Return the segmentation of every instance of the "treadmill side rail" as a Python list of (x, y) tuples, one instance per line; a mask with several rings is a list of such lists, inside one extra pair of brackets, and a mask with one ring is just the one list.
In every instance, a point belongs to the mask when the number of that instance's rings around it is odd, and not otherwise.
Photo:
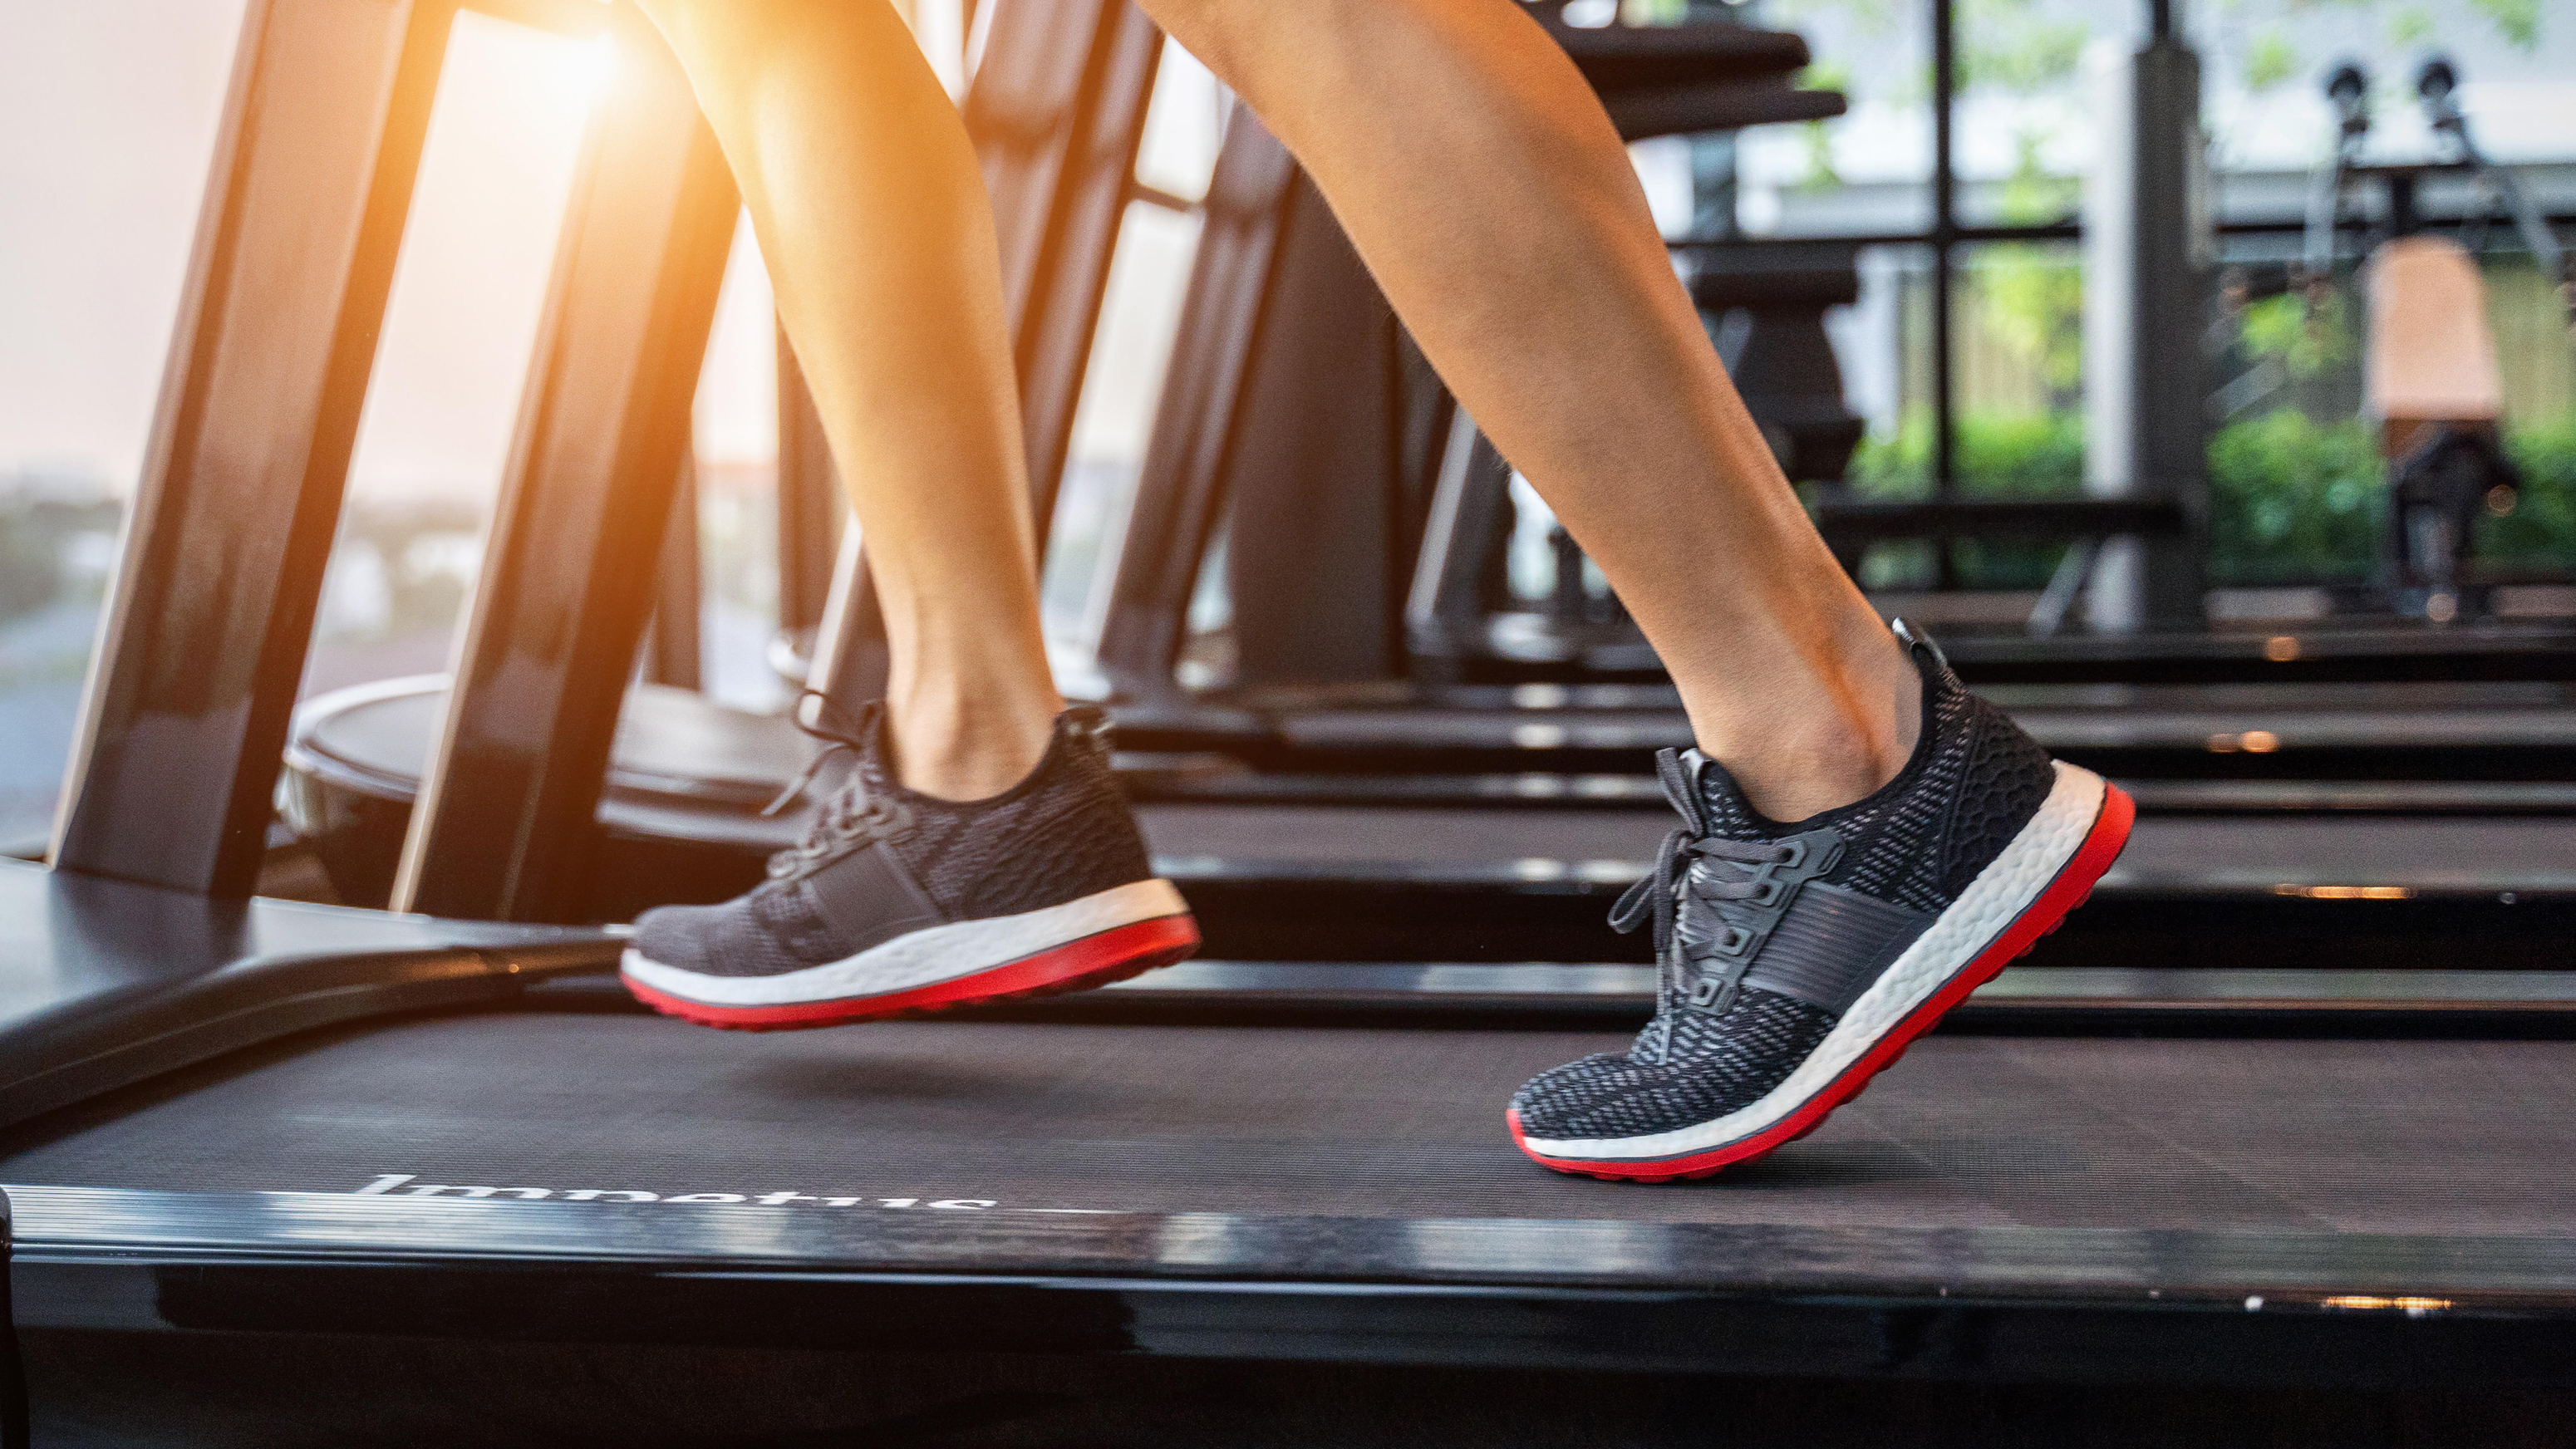
[(2566, 1387), (2576, 1248), (2565, 1238), (2408, 1236), (2297, 1229), (2132, 1230), (2014, 1225), (1931, 1229), (1604, 1220), (1351, 1218), (1139, 1213), (1064, 1216), (1004, 1208), (827, 1213), (789, 1207), (26, 1187), (19, 1200), (21, 1314), (29, 1332), (280, 1333), (546, 1345), (683, 1345), (931, 1356), (1004, 1353), (2057, 1383)]
[(82, 872), (237, 898), (250, 896), (262, 858), (278, 760), (300, 678), (453, 8), (434, 4), (256, 0), (249, 8), (165, 377), (77, 741), (55, 848), (56, 863)]
[(582, 920), (577, 899), (596, 856), (593, 821), (627, 683), (654, 599), (651, 561), (660, 553), (689, 446), (689, 417), (740, 204), (721, 152), (676, 61), (640, 18), (627, 27), (623, 62), (594, 117), (553, 278), (522, 412), (459, 654), (456, 686), (411, 823), (394, 907), (519, 922)]
[(218, 901), (176, 891), (53, 873), (31, 864), (0, 861), (0, 1127), (218, 1055), (305, 1030), (393, 1012), (505, 1001), (534, 979), (613, 967), (623, 941), (599, 931), (500, 926), (268, 900)]

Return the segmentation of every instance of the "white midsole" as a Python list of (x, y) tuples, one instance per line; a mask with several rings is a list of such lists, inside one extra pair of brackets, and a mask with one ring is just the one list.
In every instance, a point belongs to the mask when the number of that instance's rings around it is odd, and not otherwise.
[(1523, 1139), (1528, 1150), (1544, 1156), (1591, 1160), (1643, 1161), (1704, 1152), (1757, 1134), (1793, 1114), (1836, 1079), (1892, 1029), (1971, 964), (2038, 898), (2087, 840), (2104, 804), (2106, 787), (2099, 775), (2058, 761), (2053, 789), (2026, 826), (1935, 921), (1843, 1015), (1822, 1044), (1790, 1075), (1762, 1098), (1720, 1118), (1661, 1133), (1606, 1139)]
[(732, 977), (696, 973), (652, 960), (631, 947), (624, 952), (621, 971), (632, 980), (662, 993), (719, 1007), (779, 1005), (886, 995), (974, 975), (1120, 926), (1187, 913), (1179, 891), (1164, 879), (1148, 879), (1027, 913), (932, 926), (900, 936), (843, 959), (772, 976)]

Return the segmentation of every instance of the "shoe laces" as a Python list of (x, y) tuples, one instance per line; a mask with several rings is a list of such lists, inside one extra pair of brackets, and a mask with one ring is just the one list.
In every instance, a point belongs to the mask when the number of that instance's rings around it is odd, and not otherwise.
[[(1791, 862), (1805, 853), (1796, 844), (1737, 840), (1713, 833), (1693, 772), (1685, 768), (1677, 751), (1667, 748), (1657, 753), (1658, 776), (1665, 797), (1685, 822), (1662, 840), (1653, 871), (1629, 887), (1612, 907), (1608, 923), (1623, 935), (1651, 922), (1658, 969), (1656, 1023), (1659, 1053), (1668, 1049), (1673, 1021), (1690, 992), (1690, 972), (1679, 942), (1678, 917), (1684, 893), (1710, 904), (1730, 933), (1748, 941), (1761, 928), (1757, 913), (1748, 903), (1770, 900), (1777, 888), (1763, 868)], [(1705, 1004), (1719, 1011), (1731, 1004), (1752, 952), (1747, 950), (1732, 964), (1716, 994)], [(1705, 860), (1713, 868), (1695, 873), (1693, 867)]]
[[(909, 824), (909, 812), (876, 788), (882, 784), (867, 766), (869, 744), (878, 736), (883, 706), (875, 700), (848, 711), (817, 690), (801, 690), (792, 718), (801, 730), (824, 745), (762, 813), (775, 816), (805, 794), (828, 760), (846, 751), (862, 763), (843, 788), (826, 798), (795, 847), (772, 854), (765, 869), (771, 882), (799, 879), (860, 845), (881, 838)], [(805, 706), (809, 698), (816, 703), (810, 719)]]

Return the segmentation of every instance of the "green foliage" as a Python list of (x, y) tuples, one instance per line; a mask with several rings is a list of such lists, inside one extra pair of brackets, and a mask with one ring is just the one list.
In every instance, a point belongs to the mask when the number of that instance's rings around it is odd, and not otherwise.
[[(1822, 120), (1803, 122), (1800, 133), (1806, 169), (1797, 187), (1805, 191), (1823, 191), (1839, 187), (1843, 181), (1833, 164), (1831, 152), (1832, 133)], [(1852, 83), (1850, 68), (1839, 63), (1821, 62), (1807, 66), (1797, 77), (1797, 88), (1812, 90), (1849, 91)]]
[(2298, 294), (2285, 294), (2251, 302), (2243, 310), (2240, 335), (2243, 347), (2250, 355), (2279, 362), (2293, 380), (2310, 379), (2349, 361), (2354, 354), (2353, 329), (2347, 325), (2345, 297), (2340, 291), (2327, 294), (2321, 303), (2313, 307)]
[(2551, 423), (2508, 430), (2507, 451), (2523, 475), (2523, 485), (2511, 514), (2484, 517), (2477, 541), (2480, 557), (2501, 565), (2562, 571), (2576, 569), (2576, 418), (2564, 418)]
[(2245, 79), (2249, 91), (2258, 94), (2291, 79), (2299, 68), (2299, 58), (2284, 32), (2274, 27), (2256, 37), (2248, 49), (2245, 60)]
[(2039, 15), (2033, 0), (1966, 0), (1960, 15), (1961, 44), (1957, 60), (1957, 83), (1961, 92), (1987, 87), (2014, 93), (2029, 93), (2047, 89), (2074, 77), (2084, 45), (2090, 37), (2090, 26), (2083, 20), (2052, 20)]
[(2471, 5), (2490, 20), (2509, 44), (2527, 53), (2537, 49), (2540, 35), (2540, 0), (2468, 0)]
[(1764, 23), (1793, 27), (1802, 18), (1826, 12), (1837, 12), (1845, 16), (1859, 34), (1871, 37), (1885, 35), (1893, 29), (1896, 18), (1896, 0), (1772, 0), (1764, 9)]
[[(2031, 370), (2062, 406), (2071, 405), (2082, 376), (2083, 277), (2070, 249), (2040, 244), (2004, 243), (1987, 246), (1975, 254), (1974, 269), (1980, 297), (1979, 326), (2018, 362)], [(2038, 161), (2039, 135), (2026, 133), (2016, 138), (2019, 153), (2015, 171), (2002, 188), (1999, 213), (2012, 224), (2054, 221), (2074, 210), (2078, 197), (2075, 181), (2046, 175)]]
[(2059, 251), (2039, 244), (1997, 244), (1979, 259), (1977, 273), (1982, 299), (1980, 326), (2063, 402), (2070, 402), (2082, 376), (2082, 272)]
[[(2376, 571), (2386, 505), (2385, 472), (2372, 426), (2360, 419), (2319, 423), (2294, 409), (2280, 409), (2223, 427), (2209, 441), (2212, 582), (2250, 585), (2364, 580)], [(2576, 571), (2576, 417), (2509, 430), (2507, 448), (2525, 479), (2512, 513), (2483, 518), (2477, 543), (2478, 559), (2497, 566), (2560, 573)], [(2063, 497), (2080, 492), (2085, 457), (2080, 417), (2064, 413), (2036, 417), (1962, 416), (1955, 457), (1962, 495), (1979, 498)], [(1929, 490), (1931, 440), (1928, 413), (1918, 410), (1891, 436), (1871, 437), (1856, 452), (1848, 479), (1855, 492), (1873, 498), (1919, 498)], [(1962, 582), (1985, 587), (2032, 587), (2045, 578), (2056, 552), (2048, 547), (1962, 544), (1956, 561)], [(1894, 560), (1873, 584), (1928, 566), (1928, 560)]]
[(1687, 0), (1621, 0), (1620, 19), (1623, 24), (1649, 26), (1678, 24), (1687, 19)]
[[(2385, 472), (2372, 425), (2360, 420), (2319, 423), (2287, 408), (2231, 425), (2213, 436), (2210, 448), (2212, 579), (2226, 584), (2366, 579), (2376, 571), (2386, 507)], [(2488, 565), (2562, 573), (2576, 568), (2576, 419), (2508, 430), (2507, 449), (2524, 474), (2524, 485), (2511, 514), (2483, 517), (2476, 544), (2478, 560)]]
[(1844, 183), (1832, 160), (1832, 133), (1822, 120), (1810, 120), (1801, 125), (1801, 147), (1806, 169), (1797, 183), (1797, 189), (1806, 192), (1822, 192), (1840, 187)]
[[(2084, 453), (2081, 418), (2071, 413), (2036, 416), (1965, 415), (1958, 419), (1955, 457), (1960, 493), (1971, 498), (2037, 498), (2066, 496), (2081, 491)], [(1894, 436), (1868, 438), (1856, 454), (1849, 474), (1852, 487), (1865, 496), (1887, 498), (1919, 497), (1929, 490), (1931, 433), (1928, 412), (1910, 413)], [(2062, 553), (2062, 545), (1960, 539), (1953, 547), (1954, 577), (1963, 588), (2030, 589), (2044, 585)], [(1931, 562), (1928, 546), (1911, 542), (1881, 546), (1863, 564), (1863, 583), (1871, 588), (1927, 585)]]
[(2209, 443), (2211, 581), (2250, 584), (2366, 579), (2373, 573), (2384, 512), (2384, 468), (2369, 424), (2356, 420), (2320, 424), (2293, 409), (2282, 409), (2228, 425), (2215, 433)]
[[(2259, 585), (2366, 580), (2376, 571), (2385, 511), (2385, 475), (2373, 429), (2360, 419), (2319, 423), (2293, 409), (2281, 409), (2229, 425), (2213, 435), (2208, 451), (2211, 498), (2211, 579), (2221, 585)], [(2507, 444), (2526, 481), (2512, 514), (2484, 519), (2478, 542), (2480, 560), (2513, 569), (2576, 571), (2576, 418), (2511, 431)], [(1956, 459), (1961, 494), (1976, 498), (2064, 497), (2080, 492), (2085, 457), (2080, 417), (2064, 413), (2040, 417), (1964, 416), (1959, 420)], [(1918, 410), (1891, 436), (1872, 436), (1856, 453), (1848, 480), (1856, 493), (1873, 498), (1921, 498), (1929, 489), (1931, 441), (1928, 413)], [(2045, 580), (2058, 554), (2054, 546), (1961, 542), (1953, 558), (1959, 581), (1970, 587), (2033, 588)], [(1929, 567), (1929, 554), (1911, 546), (1889, 546), (1868, 570), (1873, 588), (1921, 583)]]
[[(1963, 415), (1957, 419), (1954, 459), (1962, 494), (1983, 498), (2028, 498), (2070, 495), (2081, 490), (2084, 454), (2081, 417), (2066, 413), (2035, 416)], [(1911, 410), (1893, 436), (1866, 438), (1855, 455), (1848, 478), (1855, 491), (1871, 498), (1915, 498), (1927, 492), (1931, 468), (1931, 421), (1927, 410)]]
[(2399, 10), (2389, 18), (2387, 31), (2388, 43), (2392, 49), (2404, 51), (2425, 47), (2435, 40), (2438, 28), (2432, 15), (2420, 5), (2408, 5)]

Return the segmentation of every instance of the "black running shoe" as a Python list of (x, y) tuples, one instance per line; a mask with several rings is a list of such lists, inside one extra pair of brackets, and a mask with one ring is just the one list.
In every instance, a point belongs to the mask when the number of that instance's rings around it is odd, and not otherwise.
[(1154, 877), (1143, 842), (1108, 766), (1105, 716), (1083, 707), (1060, 715), (1045, 758), (1019, 786), (986, 800), (956, 804), (894, 784), (883, 763), (881, 711), (868, 705), (847, 730), (817, 733), (857, 755), (852, 778), (822, 804), (800, 845), (771, 859), (768, 881), (739, 899), (712, 907), (659, 907), (640, 916), (621, 970), (628, 989), (657, 1010), (708, 1026), (757, 1030), (824, 1026), (1105, 984), (1184, 958), (1200, 939), (1186, 905), (1171, 883)]
[(1695, 750), (1658, 755), (1665, 794), (1686, 822), (1665, 840), (1655, 871), (1619, 901), (1611, 923), (1623, 932), (1652, 920), (1659, 963), (1658, 1013), (1625, 1054), (1588, 1057), (1537, 1076), (1515, 1095), (1508, 1121), (1521, 1149), (1552, 1169), (1604, 1178), (1656, 1181), (1698, 1177), (1766, 1153), (1809, 1132), (1934, 1022), (2078, 906), (2125, 845), (2134, 810), (2127, 796), (2094, 774), (2051, 759), (1999, 710), (1964, 691), (1936, 649), (1897, 625), (1924, 680), (1921, 740), (1898, 777), (1868, 798), (1795, 824), (1775, 824), (1750, 808), (1725, 770)]

